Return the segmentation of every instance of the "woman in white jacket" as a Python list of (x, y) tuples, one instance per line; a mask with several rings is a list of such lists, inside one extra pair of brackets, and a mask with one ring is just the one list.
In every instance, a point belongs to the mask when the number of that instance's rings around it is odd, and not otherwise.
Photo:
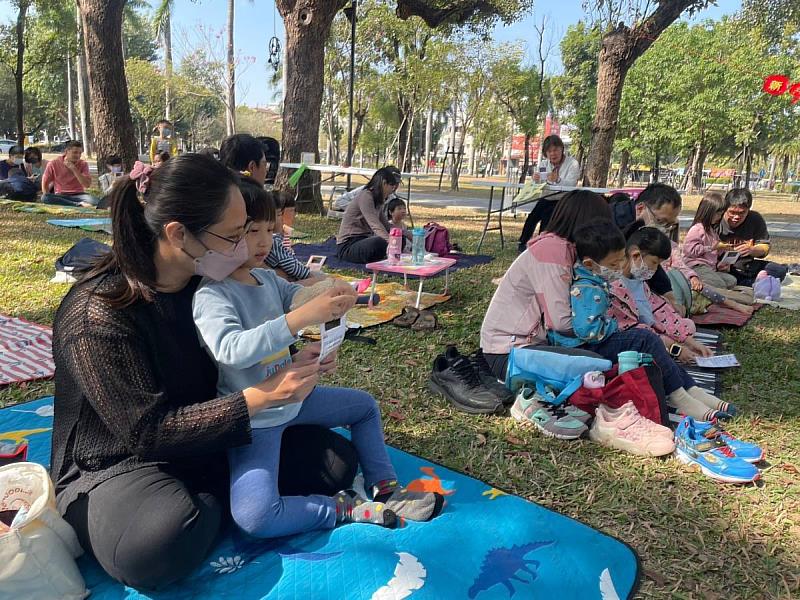
[(542, 148), (543, 154), (546, 158), (540, 162), (538, 172), (534, 173), (533, 178), (537, 183), (543, 181), (553, 184), (567, 186), (576, 186), (580, 176), (580, 165), (576, 159), (566, 154), (564, 144), (558, 135), (550, 135), (544, 139)]

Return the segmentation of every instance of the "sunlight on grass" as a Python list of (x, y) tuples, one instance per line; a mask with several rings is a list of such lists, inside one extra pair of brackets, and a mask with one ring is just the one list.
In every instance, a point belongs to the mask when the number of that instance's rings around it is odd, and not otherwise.
[[(567, 443), (545, 438), (507, 418), (470, 416), (457, 411), (425, 388), (431, 362), (447, 343), (456, 343), (463, 352), (477, 348), (481, 319), (495, 289), (490, 280), (501, 275), (513, 259), (522, 219), (507, 219), (506, 247), (501, 251), (498, 233), (488, 234), (483, 251), (497, 257), (493, 263), (455, 273), (451, 279), (452, 301), (436, 307), (441, 329), (425, 334), (384, 325), (365, 332), (378, 342), (374, 347), (350, 342), (343, 346), (339, 370), (327, 382), (367, 389), (381, 401), (387, 440), (395, 446), (445, 464), (578, 519), (632, 545), (642, 558), (645, 575), (639, 596), (647, 598), (800, 598), (800, 572), (797, 568), (800, 542), (800, 314), (769, 308), (761, 310), (746, 329), (724, 331), (728, 349), (737, 354), (744, 367), (725, 375), (725, 399), (738, 404), (741, 414), (730, 426), (731, 432), (764, 445), (769, 462), (761, 485), (748, 487), (720, 486), (672, 460), (640, 459), (582, 441)], [(109, 242), (108, 236), (52, 227), (45, 223), (47, 215), (27, 215), (0, 208), (0, 312), (48, 324), (68, 286), (49, 284), (55, 259), (82, 236)], [(436, 221), (450, 228), (451, 238), (471, 253), (475, 249), (483, 223), (480, 213), (413, 208), (416, 222)], [(0, 389), (0, 405), (28, 400), (53, 392), (51, 381)], [(296, 228), (310, 234), (310, 241), (321, 241), (336, 233), (338, 222), (300, 214)], [(777, 239), (773, 253), (779, 260), (800, 262), (800, 241)]]

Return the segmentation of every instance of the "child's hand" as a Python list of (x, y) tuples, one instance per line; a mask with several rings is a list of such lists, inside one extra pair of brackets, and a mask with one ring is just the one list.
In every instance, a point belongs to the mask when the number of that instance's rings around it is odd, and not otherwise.
[(689, 279), (692, 291), (699, 292), (703, 290), (703, 284), (699, 277), (694, 276)]
[(713, 356), (713, 351), (709, 348), (694, 338), (690, 336), (685, 340), (685, 345), (692, 349), (693, 352), (698, 355), (704, 357), (708, 357)]
[(272, 406), (301, 402), (310, 394), (319, 381), (319, 365), (315, 362), (294, 362), (286, 368), (271, 376), (255, 386), (245, 389), (243, 393), (251, 416), (259, 411)]

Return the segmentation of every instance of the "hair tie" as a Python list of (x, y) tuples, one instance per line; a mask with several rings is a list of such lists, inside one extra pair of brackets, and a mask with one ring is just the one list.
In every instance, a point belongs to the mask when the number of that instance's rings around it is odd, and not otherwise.
[(252, 175), (250, 171), (248, 170), (244, 170), (240, 171), (240, 173), (242, 176), (250, 178)]
[(136, 182), (136, 188), (141, 194), (146, 194), (149, 189), (151, 175), (154, 169), (151, 165), (144, 164), (140, 161), (136, 161), (129, 175), (130, 179)]

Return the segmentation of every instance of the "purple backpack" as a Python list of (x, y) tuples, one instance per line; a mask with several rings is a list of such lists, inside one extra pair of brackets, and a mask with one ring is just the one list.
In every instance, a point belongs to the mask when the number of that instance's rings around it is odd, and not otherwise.
[(434, 222), (430, 222), (424, 226), (425, 234), (425, 248), (426, 252), (434, 253), (440, 256), (446, 255), (450, 253), (452, 249), (449, 239), (449, 232), (447, 228)]
[(779, 279), (770, 275), (764, 270), (759, 272), (753, 285), (754, 295), (756, 299), (762, 299), (772, 301), (779, 301), (781, 296), (781, 283)]

